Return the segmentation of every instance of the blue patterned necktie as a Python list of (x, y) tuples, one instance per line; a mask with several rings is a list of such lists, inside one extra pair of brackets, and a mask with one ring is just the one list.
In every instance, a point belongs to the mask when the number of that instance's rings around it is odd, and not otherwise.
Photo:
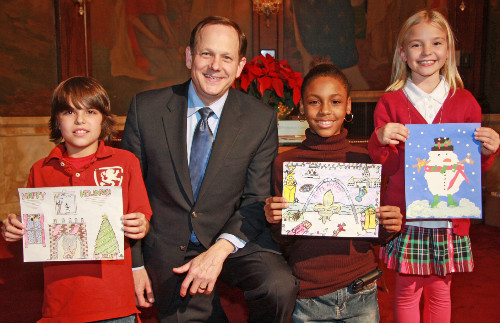
[(189, 168), (190, 170), (191, 183), (194, 197), (196, 200), (201, 183), (204, 171), (211, 148), (213, 140), (213, 135), (208, 123), (209, 117), (215, 113), (209, 107), (205, 107), (198, 110), (201, 116), (194, 133), (191, 149)]

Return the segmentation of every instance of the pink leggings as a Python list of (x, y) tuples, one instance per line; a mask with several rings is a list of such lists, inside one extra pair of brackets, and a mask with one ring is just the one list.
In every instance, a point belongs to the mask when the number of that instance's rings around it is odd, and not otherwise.
[(451, 299), (450, 295), (451, 279), (451, 273), (443, 277), (433, 275), (429, 276), (405, 275), (397, 273), (394, 302), (394, 321), (397, 323), (420, 323), (420, 300), (423, 292), (424, 300), (423, 323), (449, 323), (451, 319)]

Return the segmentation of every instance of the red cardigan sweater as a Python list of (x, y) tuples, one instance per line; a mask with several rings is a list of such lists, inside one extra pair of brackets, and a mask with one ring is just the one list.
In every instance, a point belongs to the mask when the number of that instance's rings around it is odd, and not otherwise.
[[(309, 298), (322, 296), (348, 286), (356, 279), (368, 273), (377, 267), (376, 259), (373, 250), (373, 243), (384, 243), (392, 236), (381, 225), (379, 229), (379, 239), (366, 238), (358, 239), (323, 237), (293, 237), (281, 235), (281, 223), (272, 225), (273, 238), (280, 244), (296, 278), (300, 281), (300, 286), (298, 298)], [(283, 162), (288, 161), (367, 163), (371, 163), (370, 159), (366, 150), (360, 147), (351, 146), (346, 138), (347, 130), (343, 129), (339, 135), (326, 138), (320, 137), (307, 129), (306, 138), (299, 147), (280, 154), (275, 160), (273, 167), (273, 181), (274, 193), (277, 197), (282, 195)]]
[[(400, 208), (405, 220), (406, 211), (405, 200), (404, 163), (405, 147), (403, 142), (397, 145), (382, 145), (378, 139), (376, 132), (380, 127), (392, 122), (404, 124), (428, 124), (423, 117), (407, 98), (402, 90), (388, 92), (382, 95), (377, 104), (374, 114), (374, 121), (375, 129), (369, 141), (369, 153), (374, 163), (379, 163), (383, 165), (383, 174), (388, 175), (389, 179), (383, 202), (386, 205), (394, 205)], [(451, 91), (432, 123), (481, 123), (481, 109), (477, 102), (469, 91), (462, 89), (457, 89), (455, 93)], [(470, 219), (454, 219), (453, 224), (453, 233), (460, 235), (469, 235)], [(500, 150), (493, 155), (482, 157), (482, 171), (486, 171), (492, 164)]]

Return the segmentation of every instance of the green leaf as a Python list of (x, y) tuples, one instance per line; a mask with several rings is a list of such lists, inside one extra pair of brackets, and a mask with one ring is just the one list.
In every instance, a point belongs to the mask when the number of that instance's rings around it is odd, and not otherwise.
[(262, 101), (267, 104), (268, 104), (272, 103), (270, 102), (271, 96), (273, 93), (273, 91), (272, 91), (268, 89), (267, 90), (266, 89), (262, 98)]

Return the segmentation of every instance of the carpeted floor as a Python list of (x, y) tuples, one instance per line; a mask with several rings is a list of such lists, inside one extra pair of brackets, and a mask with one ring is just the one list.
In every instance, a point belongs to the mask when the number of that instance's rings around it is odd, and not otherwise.
[[(475, 269), (473, 273), (467, 274), (454, 274), (452, 285), (452, 323), (500, 323), (500, 228), (481, 224), (476, 224), (471, 227), (470, 233), (475, 261)], [(43, 277), (40, 263), (22, 263), (21, 243), (8, 244), (0, 237), (0, 323), (11, 323), (18, 322), (23, 323), (34, 322), (39, 318), (42, 300)], [(246, 322), (247, 310), (240, 292), (221, 284), (222, 302), (229, 318), (232, 323)], [(392, 306), (395, 272), (388, 270), (384, 270), (384, 281), (380, 282), (381, 287), (386, 287), (389, 292), (379, 291), (379, 302), (381, 318), (381, 323), (389, 323), (393, 321)], [(144, 323), (157, 323), (153, 310), (146, 310), (141, 316)]]
[[(500, 228), (496, 227), (479, 224), (471, 225), (470, 235), (475, 264), (474, 273), (458, 273), (453, 275), (452, 282), (452, 323), (500, 323)], [(381, 319), (381, 323), (388, 323), (393, 322), (392, 307), (393, 293), (389, 293), (379, 292), (379, 303)], [(385, 269), (384, 272), (385, 280), (390, 291), (394, 291), (395, 275), (395, 271)]]

